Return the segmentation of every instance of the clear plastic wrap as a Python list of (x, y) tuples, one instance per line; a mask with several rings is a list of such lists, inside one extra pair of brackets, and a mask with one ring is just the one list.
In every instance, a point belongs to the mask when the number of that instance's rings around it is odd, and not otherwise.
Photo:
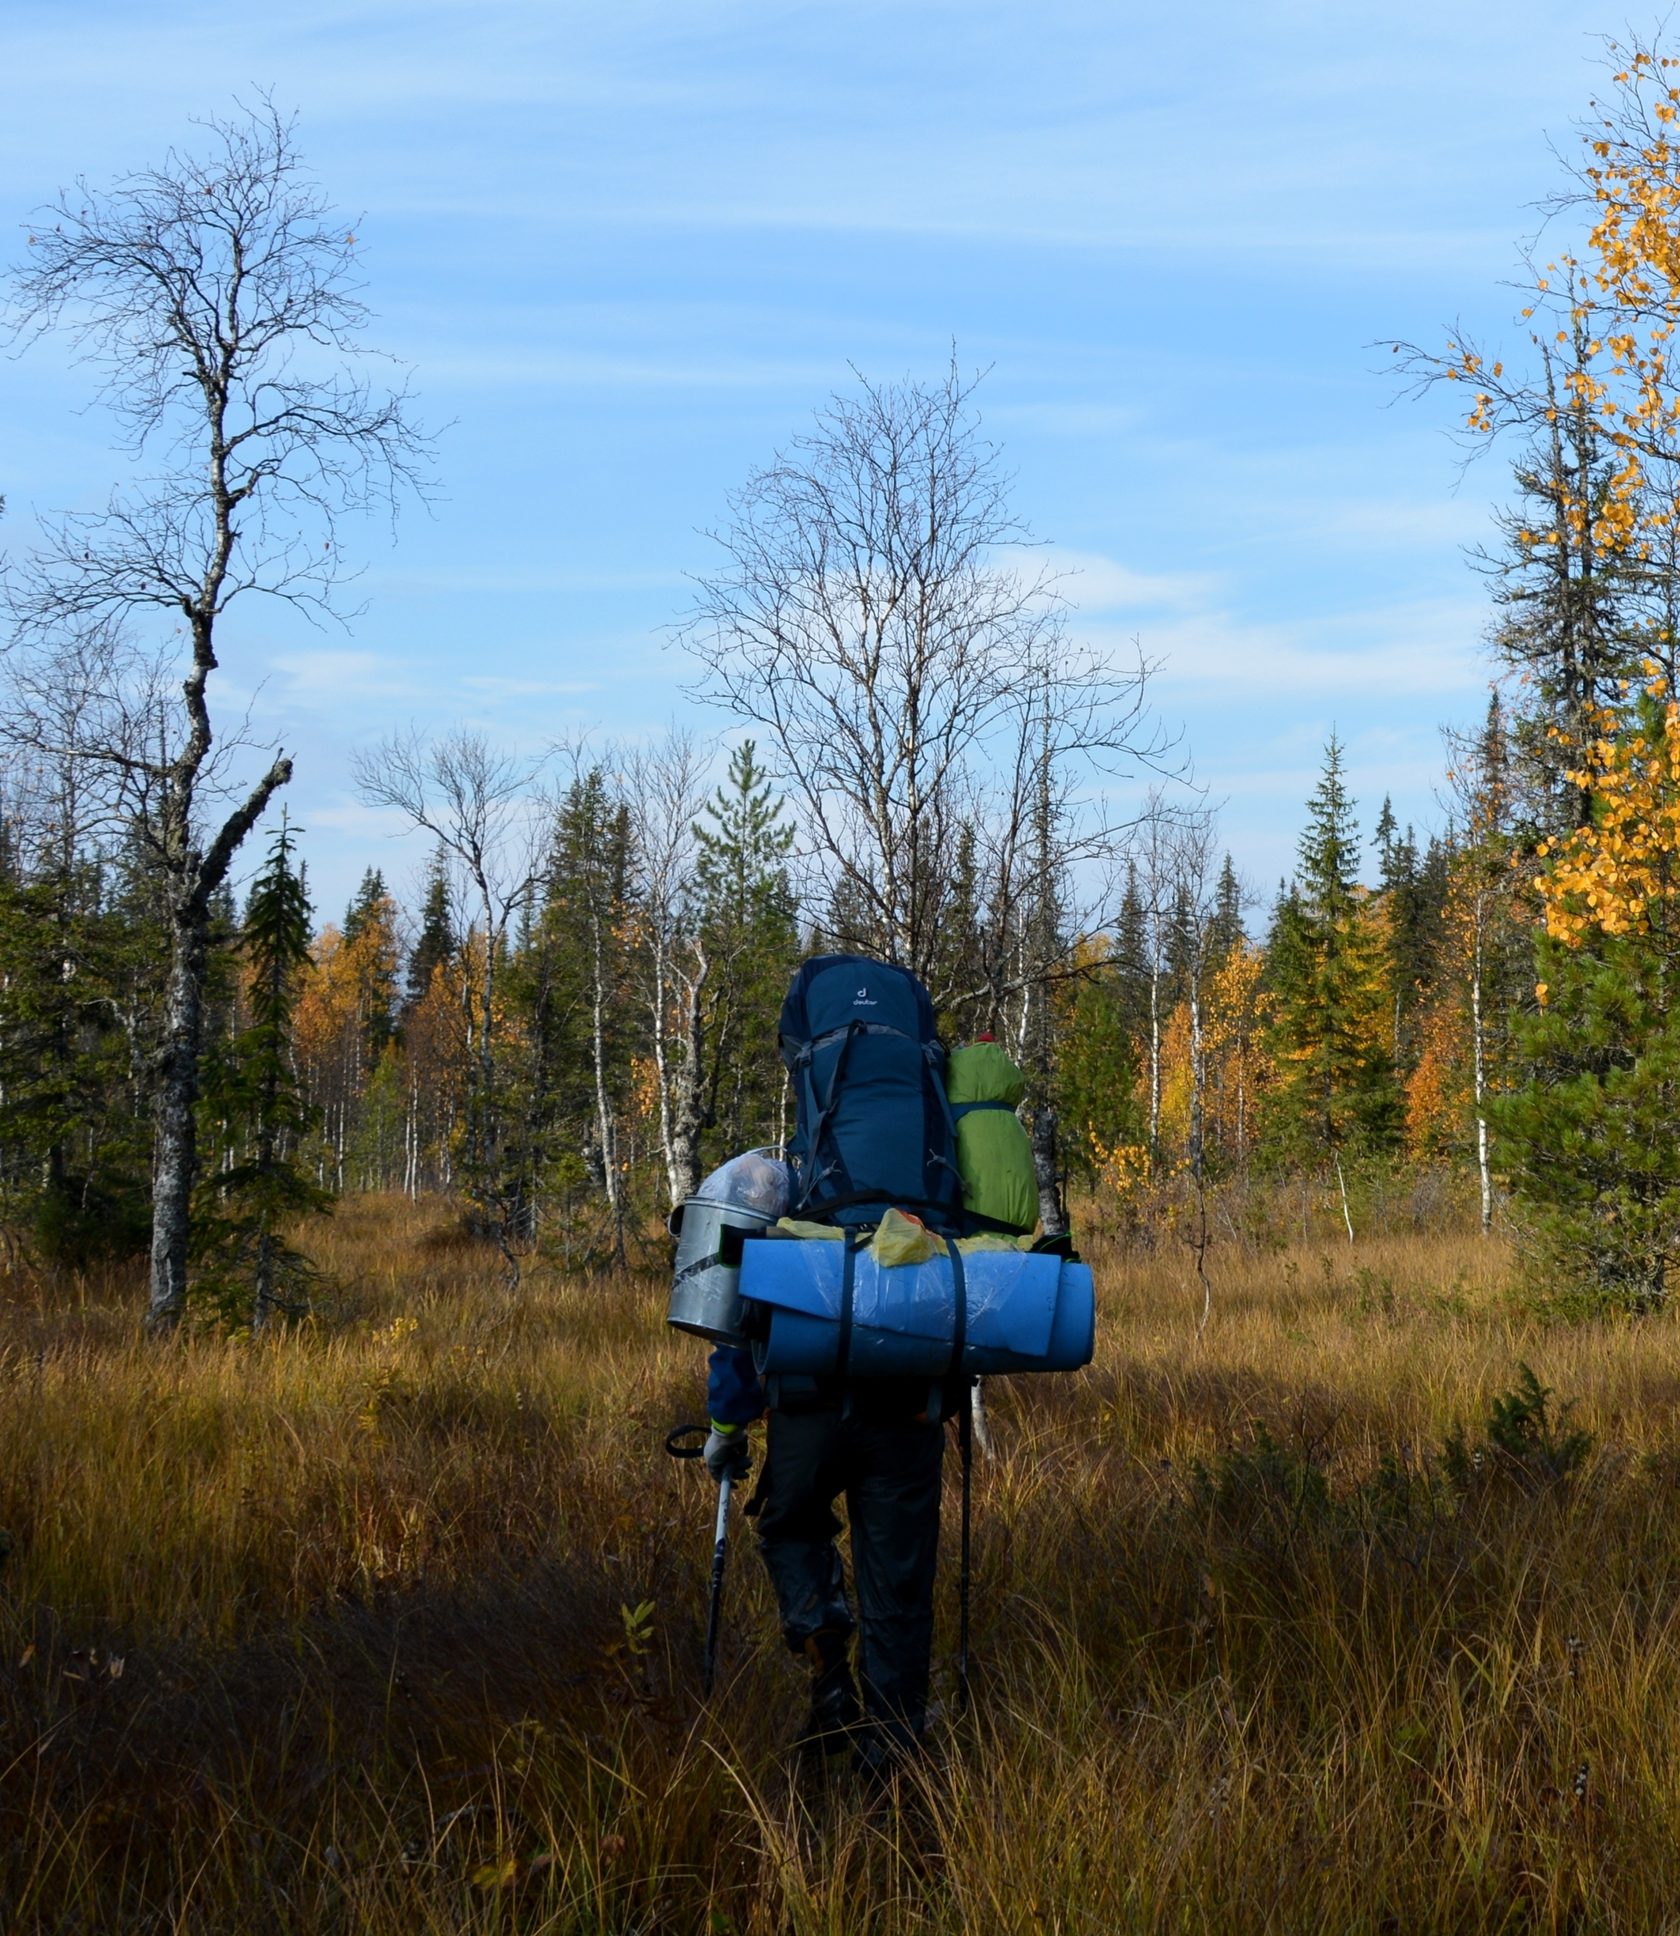
[(735, 1156), (708, 1175), (695, 1193), (696, 1200), (723, 1204), (752, 1213), (772, 1223), (786, 1214), (791, 1200), (793, 1173), (774, 1148), (758, 1148)]

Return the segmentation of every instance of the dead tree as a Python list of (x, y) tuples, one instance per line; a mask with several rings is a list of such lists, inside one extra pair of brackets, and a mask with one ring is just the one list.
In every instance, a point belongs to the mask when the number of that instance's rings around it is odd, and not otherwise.
[(14, 325), (22, 336), (62, 330), (102, 378), (100, 396), (122, 427), (130, 454), (159, 467), (116, 491), (103, 511), (58, 517), (7, 587), (19, 650), (50, 659), (69, 635), (171, 620), (183, 643), (173, 670), (178, 683), (158, 717), (119, 717), (115, 741), (74, 750), (144, 795), (138, 830), (162, 883), (171, 935), (166, 1018), (155, 1077), (154, 1212), (148, 1323), (170, 1329), (185, 1305), (209, 908), (242, 842), (293, 768), (283, 752), (230, 792), (209, 697), (224, 617), (242, 595), (262, 591), (318, 614), (331, 612), (340, 575), (336, 524), (341, 515), (423, 485), (428, 453), (403, 389), (374, 386), (357, 368), (367, 313), (357, 291), (354, 226), (337, 216), (301, 166), (292, 123), (266, 102), (205, 126), (202, 156), (178, 153), (103, 190), (82, 182), (38, 215), (11, 290)]

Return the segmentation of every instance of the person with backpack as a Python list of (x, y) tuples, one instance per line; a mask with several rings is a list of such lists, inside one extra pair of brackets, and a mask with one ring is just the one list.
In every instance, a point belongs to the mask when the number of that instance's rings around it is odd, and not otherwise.
[[(803, 1754), (816, 1759), (851, 1746), (861, 1771), (881, 1778), (921, 1747), (926, 1724), (945, 1421), (957, 1409), (967, 1379), (780, 1376), (760, 1384), (749, 1351), (721, 1345), (710, 1357), (705, 1463), (715, 1478), (745, 1476), (753, 1459), (747, 1427), (766, 1417), (765, 1458), (748, 1513), (755, 1518), (760, 1552), (776, 1595), (783, 1639), (811, 1667), (811, 1708), (798, 1739)], [(927, 991), (907, 970), (857, 955), (812, 958), (799, 969), (782, 1009), (778, 1045), (797, 1099), (797, 1128), (788, 1152), (794, 1175), (793, 1218), (838, 1226), (850, 1245), (892, 1209), (909, 1212), (940, 1236), (956, 1236), (965, 1224), (957, 1131), (943, 1085), (945, 1058)], [(850, 1530), (855, 1615), (835, 1539), (841, 1528), (833, 1503), (844, 1493)]]

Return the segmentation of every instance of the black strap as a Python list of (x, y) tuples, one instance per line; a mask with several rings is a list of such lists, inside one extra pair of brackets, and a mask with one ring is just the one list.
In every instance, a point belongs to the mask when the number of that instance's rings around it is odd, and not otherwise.
[(855, 1018), (800, 1042), (789, 1068), (808, 1065), (818, 1050), (840, 1037), (859, 1033), (892, 1036), (903, 1040), (920, 1043), (925, 1054), (930, 1054), (937, 1045), (924, 1042), (920, 1038), (891, 1025)]
[(971, 1503), (974, 1379), (964, 1377), (962, 1404), (958, 1420), (958, 1434), (961, 1463), (961, 1502), (959, 1604), (960, 1608), (957, 1695), (959, 1712), (968, 1707), (970, 1692)]
[(964, 1263), (955, 1241), (947, 1237), (946, 1244), (952, 1267), (954, 1304), (951, 1359), (948, 1368), (949, 1374), (962, 1372), (968, 1332), (968, 1301)]
[[(916, 1216), (926, 1224), (949, 1224), (953, 1213), (953, 1205), (945, 1201), (885, 1195), (878, 1187), (822, 1196), (818, 1201), (803, 1200), (800, 1207), (812, 1212), (812, 1221), (832, 1220), (835, 1213), (862, 1205), (879, 1206), (883, 1209), (894, 1208)], [(933, 1234), (943, 1236), (944, 1230), (935, 1230)]]
[(994, 1234), (1016, 1238), (1030, 1235), (1032, 1226), (1025, 1226), (989, 1216), (970, 1210), (965, 1210), (965, 1235)]
[(951, 1113), (954, 1121), (959, 1120), (969, 1113), (979, 1110), (990, 1110), (1003, 1111), (1013, 1115), (1016, 1111), (1008, 1104), (997, 1099), (950, 1104)]
[[(810, 1177), (801, 1196), (801, 1208), (810, 1204), (818, 1176), (828, 1173), (821, 1168), (821, 1149), (823, 1133), (836, 1105), (852, 1043), (865, 1025), (855, 1022), (848, 1025), (831, 1076), (827, 1096), (814, 1118), (807, 1155), (810, 1167)], [(814, 1079), (811, 1086), (814, 1101)]]
[(848, 1228), (843, 1239), (843, 1275), (835, 1373), (843, 1378), (848, 1370), (853, 1327), (855, 1292), (856, 1248), (853, 1232)]

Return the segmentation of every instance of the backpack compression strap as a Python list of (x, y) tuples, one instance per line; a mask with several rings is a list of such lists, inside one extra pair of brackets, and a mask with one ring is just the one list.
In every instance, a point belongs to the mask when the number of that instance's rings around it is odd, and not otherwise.
[(866, 1031), (870, 1025), (854, 1020), (841, 1029), (830, 1031), (805, 1044), (796, 1059), (795, 1067), (808, 1082), (816, 1047), (844, 1035), (831, 1077), (827, 1096), (815, 1113), (809, 1143), (808, 1158), (809, 1172), (802, 1190), (798, 1207), (803, 1209), (809, 1205), (820, 1175), (819, 1166), (822, 1136), (837, 1101), (851, 1049), (857, 1035)]
[(847, 1228), (844, 1235), (842, 1289), (835, 1371), (843, 1379), (848, 1371), (854, 1319), (856, 1261), (857, 1249), (854, 1230)]
[[(849, 1359), (854, 1327), (856, 1261), (859, 1247), (855, 1232), (848, 1228), (843, 1238), (843, 1274), (834, 1375), (844, 1379), (849, 1371)], [(969, 1305), (964, 1262), (954, 1239), (946, 1238), (945, 1243), (952, 1269), (953, 1313), (951, 1355), (947, 1373), (960, 1373), (966, 1348), (969, 1316)]]
[(952, 1351), (947, 1373), (961, 1373), (966, 1346), (969, 1313), (965, 1269), (962, 1257), (955, 1241), (949, 1237), (945, 1240), (952, 1267), (953, 1303)]

